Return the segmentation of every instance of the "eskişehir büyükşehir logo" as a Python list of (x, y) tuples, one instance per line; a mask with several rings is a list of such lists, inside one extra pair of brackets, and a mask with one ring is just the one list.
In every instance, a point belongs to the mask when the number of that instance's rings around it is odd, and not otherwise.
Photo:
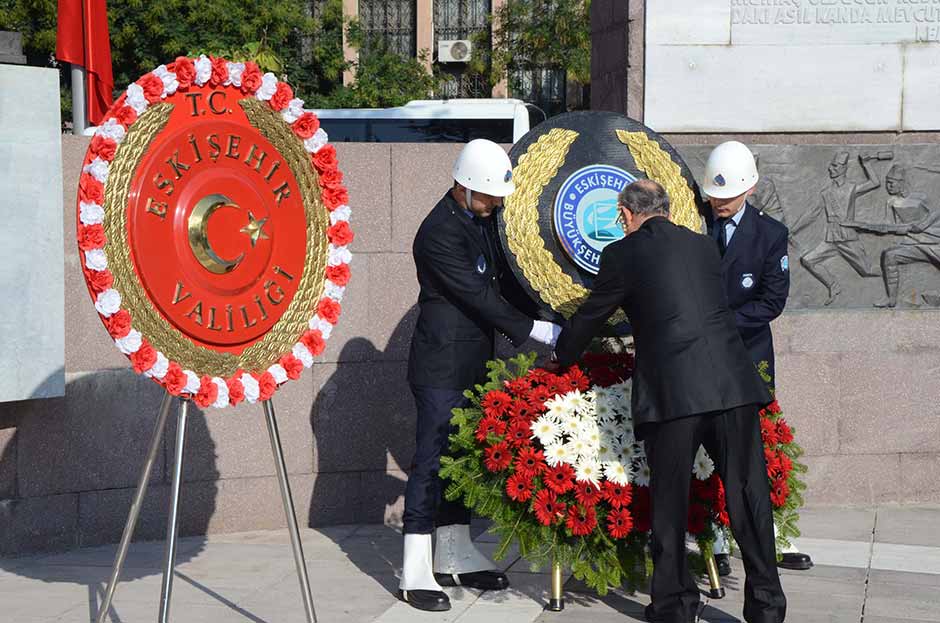
[(560, 188), (555, 200), (553, 218), (556, 235), (567, 255), (580, 268), (592, 274), (598, 274), (601, 253), (608, 244), (624, 237), (618, 218), (617, 198), (619, 193), (637, 178), (624, 170), (610, 165), (590, 165), (576, 171), (566, 179)]

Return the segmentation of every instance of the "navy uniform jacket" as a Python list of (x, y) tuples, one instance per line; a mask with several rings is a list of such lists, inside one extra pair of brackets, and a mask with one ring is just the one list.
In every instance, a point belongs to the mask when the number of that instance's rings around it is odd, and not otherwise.
[(500, 294), (497, 240), (492, 218), (483, 220), (483, 226), (488, 228), (489, 244), (480, 229), (480, 221), (471, 218), (448, 192), (423, 221), (413, 242), (413, 255), (420, 287), (418, 320), (412, 340), (409, 358), (408, 379), (413, 385), (464, 390), (484, 380), (487, 361), (493, 358), (495, 331), (499, 331), (516, 346), (522, 345), (531, 332), (533, 320), (507, 302)]
[(638, 427), (638, 439), (645, 436), (641, 426), (713, 411), (723, 411), (748, 404), (767, 404), (769, 396), (742, 342), (722, 289), (721, 260), (713, 240), (672, 223), (664, 217), (650, 218), (635, 232), (607, 246), (602, 253), (600, 267), (592, 292), (560, 335), (554, 351), (561, 366), (567, 366), (575, 362), (593, 337), (597, 336), (606, 321), (620, 306), (628, 316), (633, 330), (636, 354), (632, 399), (633, 417)]
[[(769, 323), (782, 313), (788, 297), (790, 281), (787, 251), (788, 230), (784, 225), (747, 203), (742, 218), (732, 237), (721, 263), (723, 285), (738, 329), (755, 365), (765, 360), (769, 365), (768, 371), (773, 381), (774, 371), (774, 353), (772, 335)], [(710, 220), (709, 232), (716, 241), (717, 235)]]

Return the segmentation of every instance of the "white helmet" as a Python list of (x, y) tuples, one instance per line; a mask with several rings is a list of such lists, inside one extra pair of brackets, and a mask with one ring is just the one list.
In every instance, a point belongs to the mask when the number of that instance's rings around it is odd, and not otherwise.
[(509, 157), (502, 147), (489, 140), (483, 139), (475, 139), (466, 144), (455, 162), (453, 169), (453, 178), (461, 185), (472, 191), (483, 193), (497, 197), (506, 197), (516, 189), (512, 180), (512, 165)]
[(759, 178), (754, 156), (747, 146), (737, 141), (729, 141), (716, 146), (709, 156), (705, 168), (705, 178), (702, 185), (704, 192), (707, 196), (721, 199), (739, 196), (754, 187)]

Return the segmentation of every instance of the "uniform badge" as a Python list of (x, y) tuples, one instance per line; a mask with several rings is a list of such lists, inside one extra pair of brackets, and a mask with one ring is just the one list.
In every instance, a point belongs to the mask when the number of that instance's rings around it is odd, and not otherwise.
[(714, 182), (717, 186), (722, 187), (726, 185), (726, 181), (724, 177), (720, 174), (719, 174), (714, 177)]
[(746, 289), (752, 288), (754, 284), (753, 274), (749, 273), (742, 274), (741, 286)]
[(784, 273), (788, 271), (788, 257), (789, 256), (785, 255), (781, 257), (780, 261), (780, 265), (781, 269)]
[(482, 275), (485, 274), (487, 266), (485, 258), (483, 255), (480, 255), (477, 260), (476, 269), (478, 273)]
[(509, 183), (512, 179), (512, 172), (511, 170), (507, 170), (504, 177), (504, 182)]

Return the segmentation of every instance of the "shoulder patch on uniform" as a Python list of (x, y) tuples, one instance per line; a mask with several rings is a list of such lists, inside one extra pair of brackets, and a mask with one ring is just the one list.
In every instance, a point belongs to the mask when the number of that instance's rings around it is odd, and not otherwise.
[(780, 260), (780, 265), (781, 269), (784, 273), (788, 271), (788, 257), (787, 255), (783, 255)]
[(752, 273), (744, 273), (742, 276), (741, 286), (745, 289), (749, 289), (753, 287), (755, 283)]

